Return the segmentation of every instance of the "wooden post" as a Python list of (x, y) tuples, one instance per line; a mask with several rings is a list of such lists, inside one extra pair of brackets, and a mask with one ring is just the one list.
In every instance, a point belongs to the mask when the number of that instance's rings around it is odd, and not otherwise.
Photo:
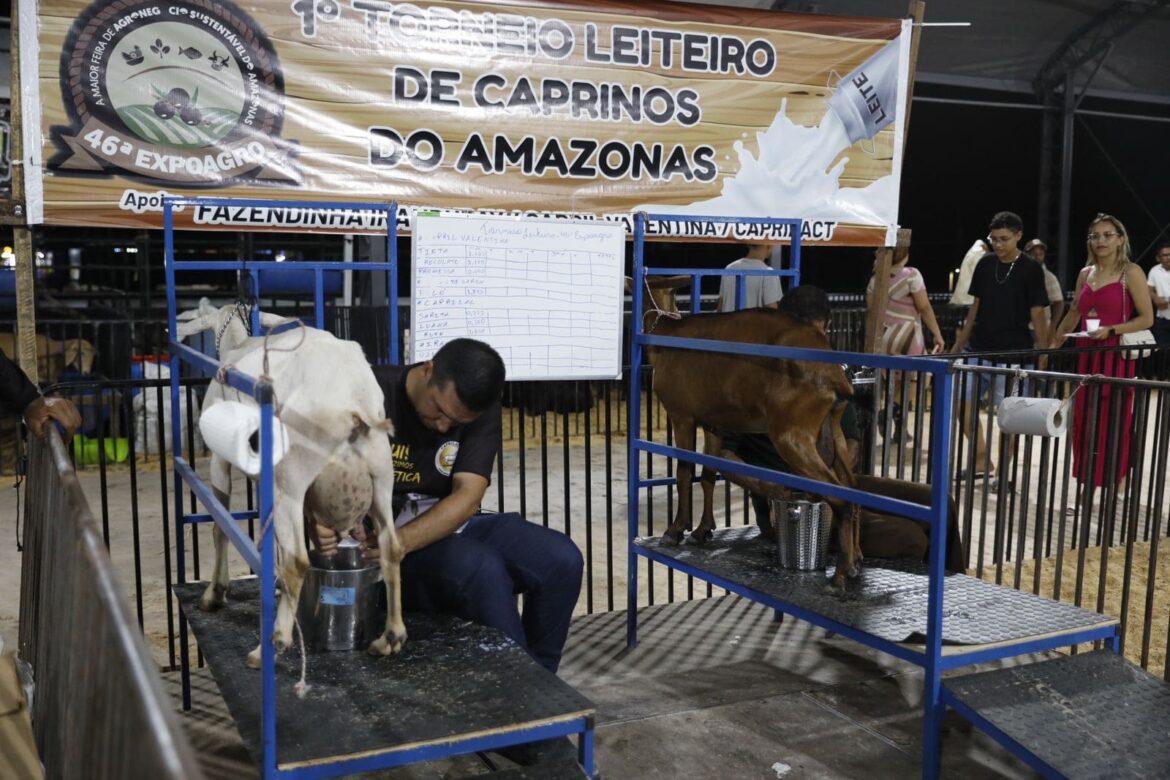
[(17, 323), (17, 355), (9, 356), (18, 362), (22, 369), (34, 384), (39, 382), (36, 343), (35, 307), (36, 303), (35, 276), (36, 271), (31, 232), (27, 224), (27, 219), (23, 138), (23, 114), (21, 101), (20, 34), (20, 16), (18, 4), (14, 3), (11, 21), (11, 132), (12, 198), (4, 207), (0, 219), (14, 226), (14, 239)]

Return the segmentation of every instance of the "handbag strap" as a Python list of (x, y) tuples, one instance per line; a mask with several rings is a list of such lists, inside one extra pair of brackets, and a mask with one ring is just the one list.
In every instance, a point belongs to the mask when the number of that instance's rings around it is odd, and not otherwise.
[(1128, 261), (1122, 266), (1121, 279), (1120, 279), (1123, 291), (1123, 322), (1127, 322), (1130, 320), (1128, 303), (1130, 299), (1126, 282), (1126, 275), (1130, 262)]

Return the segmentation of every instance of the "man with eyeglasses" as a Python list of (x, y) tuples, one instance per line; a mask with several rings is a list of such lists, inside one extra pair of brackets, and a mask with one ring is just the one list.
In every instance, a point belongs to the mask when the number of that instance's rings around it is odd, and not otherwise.
[(1155, 311), (1155, 318), (1152, 332), (1159, 346), (1170, 346), (1170, 240), (1159, 245), (1156, 254), (1157, 264), (1151, 268), (1147, 275), (1151, 298)]
[[(1048, 344), (1048, 325), (1045, 315), (1049, 304), (1042, 267), (1031, 259), (1020, 262), (1024, 257), (1018, 246), (1023, 230), (1022, 219), (1014, 213), (1005, 211), (995, 214), (990, 223), (988, 239), (993, 250), (980, 259), (972, 276), (970, 291), (973, 300), (963, 325), (956, 337), (952, 352), (995, 353), (1031, 351), (1035, 343)], [(1006, 376), (968, 376), (968, 391), (962, 406), (961, 424), (976, 454), (976, 476), (983, 472), (991, 473), (977, 414), (974, 427), (969, 425), (973, 410), (970, 404), (984, 398), (995, 408), (1004, 398)], [(994, 359), (977, 358), (967, 361), (975, 365), (1031, 367), (1028, 355), (1014, 359), (998, 357)], [(1014, 438), (1008, 448), (1008, 466), (1014, 453)], [(1035, 341), (1028, 324), (1034, 329)]]

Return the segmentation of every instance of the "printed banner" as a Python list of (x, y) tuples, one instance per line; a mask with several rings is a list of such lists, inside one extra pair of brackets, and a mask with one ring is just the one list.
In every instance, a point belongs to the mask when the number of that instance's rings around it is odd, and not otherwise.
[[(803, 218), (807, 243), (883, 244), (897, 222), (902, 130), (909, 65), (909, 22), (781, 13), (663, 3), (401, 3), (384, 0), (92, 0), (21, 0), (28, 211), (32, 223), (159, 228), (165, 194), (298, 201), (397, 202), (400, 227), (408, 230), (412, 208), (427, 207), (629, 221), (635, 212), (694, 216)], [(178, 226), (359, 232), (384, 230), (383, 214), (282, 208), (192, 207), (177, 215)], [(788, 229), (696, 219), (654, 222), (649, 235), (783, 239)]]

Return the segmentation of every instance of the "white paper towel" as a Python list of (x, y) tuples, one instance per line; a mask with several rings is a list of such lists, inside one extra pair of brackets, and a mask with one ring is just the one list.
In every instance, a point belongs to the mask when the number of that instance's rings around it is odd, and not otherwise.
[[(251, 440), (260, 428), (260, 408), (232, 401), (223, 401), (212, 406), (201, 414), (199, 421), (200, 430), (207, 445), (214, 453), (227, 460), (249, 476), (257, 476), (260, 470), (260, 451), (253, 446)], [(274, 467), (288, 451), (288, 438), (283, 423), (274, 418), (272, 458)]]
[(1067, 402), (1057, 399), (1022, 397), (1013, 396), (1003, 399), (998, 409), (997, 420), (1003, 433), (1014, 434), (1052, 436), (1062, 436), (1067, 430), (1069, 413)]

